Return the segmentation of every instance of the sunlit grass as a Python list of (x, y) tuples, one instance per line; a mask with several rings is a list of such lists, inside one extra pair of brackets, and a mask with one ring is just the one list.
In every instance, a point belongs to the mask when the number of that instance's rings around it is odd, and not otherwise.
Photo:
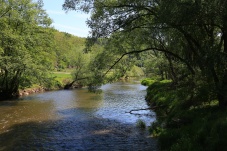
[(56, 78), (54, 79), (60, 82), (61, 83), (62, 83), (67, 80), (68, 81), (72, 81), (72, 79), (73, 81), (72, 76), (70, 72), (52, 72), (51, 74), (51, 78), (52, 77)]

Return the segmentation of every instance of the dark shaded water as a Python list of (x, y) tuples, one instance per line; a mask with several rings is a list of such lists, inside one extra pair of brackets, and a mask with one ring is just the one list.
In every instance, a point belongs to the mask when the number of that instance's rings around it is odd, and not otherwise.
[(140, 85), (138, 80), (133, 82), (119, 82), (112, 84), (108, 84), (102, 87), (103, 92), (99, 94), (89, 93), (86, 89), (68, 90), (49, 92), (24, 97), (16, 101), (8, 101), (0, 102), (0, 150), (84, 150), (136, 150), (157, 150), (157, 145), (156, 140), (150, 137), (147, 132), (136, 128), (136, 121), (141, 118), (148, 125), (155, 120), (154, 113), (151, 111), (145, 111), (133, 112), (141, 115), (125, 113), (133, 109), (144, 108), (148, 107), (144, 99), (146, 92), (146, 87)]

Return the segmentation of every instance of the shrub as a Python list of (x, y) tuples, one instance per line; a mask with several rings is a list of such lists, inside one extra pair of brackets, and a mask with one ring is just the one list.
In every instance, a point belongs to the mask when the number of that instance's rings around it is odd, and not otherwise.
[(149, 128), (149, 133), (152, 134), (153, 137), (158, 137), (163, 131), (164, 130), (158, 122), (156, 121), (157, 122), (153, 122), (151, 126)]
[[(149, 129), (150, 133), (154, 136), (158, 136), (159, 140), (159, 144), (162, 150), (171, 150), (175, 151), (179, 150), (192, 150), (199, 151), (226, 150), (227, 146), (227, 111), (219, 109), (218, 107), (217, 101), (213, 100), (211, 102), (212, 97), (210, 97), (210, 102), (206, 103), (207, 98), (202, 95), (200, 97), (200, 91), (203, 95), (203, 89), (201, 90), (202, 87), (191, 89), (188, 87), (184, 87), (181, 85), (175, 85), (170, 81), (157, 81), (148, 86), (146, 99), (151, 106), (159, 106), (155, 109), (157, 116), (157, 122), (153, 123)], [(190, 91), (194, 92), (194, 98), (190, 99), (188, 92), (192, 92)]]
[(147, 78), (146, 78), (142, 80), (141, 83), (141, 84), (145, 86), (149, 86), (155, 82), (157, 82), (155, 80)]
[(137, 119), (136, 126), (137, 127), (141, 129), (146, 129), (146, 125), (144, 121), (140, 119), (138, 121)]

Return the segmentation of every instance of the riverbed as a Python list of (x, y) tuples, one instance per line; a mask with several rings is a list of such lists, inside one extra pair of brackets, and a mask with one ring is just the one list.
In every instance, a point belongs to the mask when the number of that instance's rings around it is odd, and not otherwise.
[(87, 89), (65, 90), (47, 92), (23, 97), (17, 100), (0, 102), (0, 150), (70, 150), (90, 150), (105, 151), (126, 150), (135, 151), (139, 150), (144, 151), (157, 150), (157, 140), (151, 137), (147, 131), (148, 130), (142, 130), (135, 126), (138, 120), (143, 120), (148, 127), (155, 119), (155, 113), (149, 110), (131, 112), (135, 114), (128, 113), (130, 110), (144, 108), (148, 108), (145, 99), (146, 91), (146, 87), (141, 85), (139, 81), (122, 81), (111, 84), (107, 84), (101, 87), (102, 93), (90, 93)]

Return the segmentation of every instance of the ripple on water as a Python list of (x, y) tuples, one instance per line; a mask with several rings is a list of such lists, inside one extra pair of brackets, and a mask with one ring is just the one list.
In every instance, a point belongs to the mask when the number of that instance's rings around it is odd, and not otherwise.
[(147, 131), (142, 131), (136, 128), (135, 124), (138, 119), (142, 119), (148, 124), (155, 119), (153, 116), (143, 116), (143, 114), (153, 115), (155, 113), (148, 111), (139, 111), (139, 115), (125, 113), (133, 109), (146, 108), (147, 106), (144, 97), (146, 93), (145, 91), (146, 87), (136, 84), (120, 82), (103, 86), (103, 93), (99, 94), (88, 93), (85, 89), (72, 90), (68, 91), (56, 91), (28, 96), (21, 99), (14, 104), (0, 103), (0, 128), (4, 126), (4, 130), (0, 129), (0, 146), (0, 150), (79, 150), (157, 150), (157, 144), (155, 139), (149, 137)]

